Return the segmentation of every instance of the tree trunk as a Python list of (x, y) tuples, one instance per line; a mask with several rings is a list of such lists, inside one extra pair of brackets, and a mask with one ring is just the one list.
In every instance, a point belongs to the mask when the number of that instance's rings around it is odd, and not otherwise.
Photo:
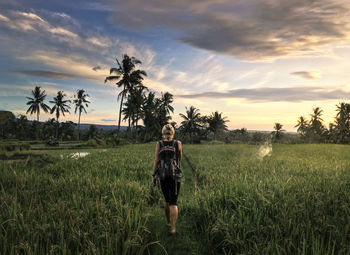
[(79, 108), (79, 113), (78, 126), (78, 142), (80, 139), (80, 123), (81, 111)]
[(35, 137), (36, 140), (40, 139), (39, 138), (39, 127), (40, 129), (39, 122), (39, 110), (37, 113), (37, 123), (38, 121), (37, 126), (35, 132), (36, 132)]
[[(124, 91), (122, 94), (122, 96), (120, 106), (119, 116), (118, 125), (117, 135), (119, 136), (120, 130), (121, 116), (122, 111), (122, 107), (124, 96)], [(124, 87), (123, 91), (126, 89), (125, 88), (125, 84)]]
[(138, 111), (136, 111), (136, 129), (135, 142), (137, 140), (138, 136)]
[(56, 121), (57, 121), (56, 126), (56, 139), (58, 142), (58, 129), (59, 125), (58, 118), (57, 116)]

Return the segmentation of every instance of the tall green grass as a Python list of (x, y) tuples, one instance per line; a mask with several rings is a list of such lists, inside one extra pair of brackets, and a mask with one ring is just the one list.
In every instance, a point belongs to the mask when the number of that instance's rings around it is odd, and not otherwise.
[(260, 159), (258, 155), (259, 146), (239, 145), (215, 145), (211, 146), (186, 146), (185, 152), (195, 172), (199, 187), (198, 191), (193, 195), (193, 207), (186, 210), (192, 211), (192, 221), (197, 232), (203, 235), (204, 242), (208, 244), (208, 253), (229, 254), (350, 254), (350, 147), (339, 145), (274, 145), (271, 156)]
[(150, 174), (154, 156), (154, 146), (146, 145), (128, 146), (92, 153), (84, 158), (76, 160), (71, 159), (67, 156), (59, 157), (52, 163), (43, 166), (32, 163), (24, 163), (13, 165), (2, 163), (0, 167), (0, 254), (16, 254), (20, 253), (35, 254), (97, 254), (141, 254), (148, 250), (154, 241), (150, 239), (150, 233), (147, 227), (150, 211), (149, 205), (160, 198), (160, 194), (153, 191), (150, 187)]
[[(194, 181), (187, 163), (183, 164), (185, 176), (179, 199), (179, 232), (181, 238), (168, 240), (162, 244), (170, 243), (174, 240), (192, 239), (182, 245), (193, 245), (180, 250), (187, 254), (196, 247), (208, 254), (350, 254), (350, 147), (342, 145), (274, 145), (271, 156), (259, 157), (259, 146), (247, 145), (184, 145), (184, 152), (193, 170)], [(150, 187), (150, 177), (154, 156), (154, 144), (148, 145), (129, 145), (113, 149), (89, 150), (90, 155), (77, 160), (69, 158), (69, 151), (53, 151), (43, 160), (29, 160), (16, 164), (0, 163), (0, 254), (148, 254), (158, 250), (163, 253), (163, 248), (152, 249), (160, 243), (155, 239), (165, 228), (165, 219), (151, 218), (162, 197), (160, 192)], [(178, 252), (165, 247), (171, 255)], [(184, 221), (188, 226), (182, 228)], [(202, 243), (196, 246), (193, 242)], [(190, 189), (185, 185), (193, 185)]]

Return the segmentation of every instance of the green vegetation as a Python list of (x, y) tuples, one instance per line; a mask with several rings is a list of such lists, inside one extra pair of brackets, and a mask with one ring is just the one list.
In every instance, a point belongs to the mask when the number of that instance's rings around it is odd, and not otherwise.
[(40, 166), (34, 162), (12, 165), (5, 162), (1, 163), (0, 172), (0, 191), (1, 195), (0, 218), (1, 225), (0, 238), (0, 254), (6, 254), (23, 253), (38, 254), (56, 253), (61, 254), (94, 253), (107, 254), (142, 254), (144, 250), (151, 248), (152, 243), (147, 226), (151, 210), (150, 206), (160, 198), (160, 194), (152, 192), (150, 185), (149, 169), (151, 169), (154, 149), (149, 144), (140, 146), (127, 146), (107, 151), (98, 150), (83, 158), (77, 160), (71, 158), (65, 154), (63, 160), (58, 156), (53, 162)]
[(271, 156), (262, 157), (269, 154), (269, 146), (229, 145), (214, 145), (210, 146), (185, 146), (186, 154), (194, 169), (199, 189), (194, 195), (192, 207), (189, 208), (194, 226), (203, 237), (203, 241), (208, 244), (208, 249), (214, 253), (233, 254), (349, 254), (350, 247), (349, 243), (350, 225), (349, 221), (350, 207), (349, 198), (350, 192), (349, 185), (350, 181), (349, 160), (350, 147), (338, 145), (273, 145)]
[(154, 156), (154, 144), (140, 144), (108, 149), (98, 149), (82, 150), (91, 154), (79, 159), (72, 158), (72, 150), (56, 151), (40, 158), (32, 158), (20, 163), (0, 162), (0, 225), (0, 254), (24, 253), (39, 254), (55, 253), (60, 254), (95, 253), (106, 254), (166, 254), (165, 250), (170, 254), (349, 254), (350, 246), (350, 200), (349, 147), (344, 145), (289, 145), (277, 144), (270, 146), (213, 144), (209, 145), (184, 145), (185, 158), (182, 165), (184, 180), (179, 199), (179, 209), (178, 236), (167, 237), (164, 213), (160, 207), (162, 200), (161, 193), (150, 186), (151, 179), (150, 175)]

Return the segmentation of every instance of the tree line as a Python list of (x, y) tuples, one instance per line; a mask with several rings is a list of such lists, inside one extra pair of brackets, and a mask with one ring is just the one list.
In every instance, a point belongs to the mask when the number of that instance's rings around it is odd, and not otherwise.
[[(141, 61), (133, 57), (124, 54), (121, 61), (116, 58), (117, 66), (110, 69), (110, 75), (106, 77), (105, 82), (116, 81), (115, 85), (122, 90), (118, 96), (118, 101), (120, 98), (120, 106), (117, 132), (120, 133), (120, 124), (122, 119), (128, 123), (128, 127), (127, 134), (129, 138), (146, 142), (160, 138), (161, 128), (166, 124), (170, 123), (177, 129), (176, 123), (172, 119), (171, 114), (175, 111), (172, 105), (173, 101), (173, 95), (168, 92), (161, 92), (160, 97), (156, 97), (155, 93), (149, 90), (143, 83), (144, 77), (148, 76), (144, 70), (136, 69), (136, 65), (141, 64)], [(216, 112), (209, 116), (201, 116), (198, 109), (193, 106), (186, 108), (186, 114), (180, 114), (183, 120), (179, 126), (180, 136), (187, 138), (189, 142), (193, 143), (199, 131), (202, 137), (205, 136), (207, 131), (213, 131), (215, 136), (219, 132), (227, 130), (226, 121), (226, 117), (223, 117), (221, 113)], [(143, 125), (139, 125), (139, 120), (142, 120)]]
[[(298, 136), (285, 133), (282, 123), (275, 123), (273, 133), (255, 132), (248, 132), (245, 128), (228, 131), (226, 124), (229, 120), (218, 111), (213, 112), (209, 115), (201, 115), (200, 110), (192, 106), (186, 108), (185, 113), (180, 113), (181, 121), (179, 125), (173, 121), (171, 116), (174, 112), (173, 104), (173, 95), (168, 92), (161, 92), (158, 97), (144, 83), (144, 78), (148, 75), (145, 71), (136, 68), (143, 63), (139, 60), (124, 53), (121, 60), (116, 59), (117, 66), (110, 68), (110, 74), (105, 78), (104, 83), (113, 82), (121, 90), (116, 99), (120, 102), (118, 114), (118, 125), (115, 131), (103, 132), (92, 125), (89, 129), (82, 134), (80, 129), (81, 113), (87, 113), (86, 108), (90, 105), (89, 96), (84, 89), (78, 89), (72, 100), (68, 99), (64, 91), (58, 91), (56, 96), (50, 102), (51, 106), (46, 104), (46, 92), (37, 85), (31, 92), (31, 97), (27, 97), (27, 114), (36, 114), (36, 120), (29, 123), (26, 116), (21, 115), (17, 118), (9, 115), (0, 116), (0, 135), (4, 138), (56, 140), (105, 139), (109, 137), (125, 138), (132, 141), (147, 142), (159, 139), (163, 125), (170, 123), (177, 129), (177, 136), (185, 142), (192, 143), (197, 143), (203, 140), (216, 140), (228, 143), (243, 142), (257, 143), (271, 138), (273, 142), (286, 142), (290, 143), (311, 142), (350, 143), (350, 105), (343, 102), (336, 106), (337, 112), (334, 123), (330, 123), (328, 130), (322, 120), (323, 111), (318, 107), (314, 108), (309, 120), (303, 116), (299, 117), (296, 125)], [(59, 123), (61, 115), (69, 114), (71, 109), (71, 102), (75, 107), (74, 113), (78, 115), (77, 125), (70, 121)], [(40, 111), (56, 115), (52, 118), (44, 123), (40, 122)], [(121, 120), (127, 123), (127, 129), (121, 131)], [(16, 120), (4, 122), (1, 118)]]

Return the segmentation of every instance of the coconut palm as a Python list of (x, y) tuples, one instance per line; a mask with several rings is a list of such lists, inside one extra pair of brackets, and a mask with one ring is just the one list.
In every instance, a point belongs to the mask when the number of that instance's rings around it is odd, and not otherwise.
[(282, 130), (283, 126), (283, 125), (279, 123), (275, 123), (274, 128), (275, 131), (273, 131), (273, 135), (275, 139), (275, 140), (279, 140), (281, 138), (282, 132), (286, 131), (283, 128)]
[(33, 97), (26, 97), (29, 101), (28, 100), (27, 105), (30, 105), (26, 113), (31, 115), (34, 113), (38, 114), (37, 115), (37, 120), (39, 123), (40, 107), (44, 112), (48, 112), (50, 111), (50, 107), (44, 103), (46, 96), (45, 90), (43, 91), (41, 91), (41, 87), (37, 86), (31, 92)]
[(295, 127), (297, 128), (297, 132), (301, 134), (303, 136), (305, 135), (309, 127), (309, 122), (302, 116), (300, 116), (297, 121), (298, 121), (297, 125)]
[(173, 101), (173, 96), (171, 93), (167, 92), (165, 94), (161, 93), (161, 97), (156, 99), (156, 103), (158, 107), (157, 112), (158, 110), (158, 119), (160, 123), (161, 126), (165, 126), (164, 125), (169, 123), (172, 118), (171, 119), (170, 113), (173, 113), (174, 109), (171, 105), (171, 104)]
[(349, 137), (350, 129), (350, 125), (349, 121), (350, 117), (350, 105), (346, 103), (343, 102), (338, 104), (340, 105), (336, 105), (337, 109), (337, 114), (335, 120), (335, 127), (333, 131), (335, 131), (335, 134), (338, 138), (338, 142), (343, 143), (345, 143)]
[(145, 128), (144, 141), (148, 141), (155, 137), (157, 137), (157, 139), (161, 129), (160, 113), (159, 108), (160, 110), (160, 100), (155, 97), (155, 93), (153, 92), (149, 92), (145, 97), (142, 106), (141, 110), (142, 112), (141, 117), (142, 117)]
[(180, 128), (183, 132), (188, 133), (190, 137), (191, 143), (193, 143), (193, 137), (194, 135), (199, 133), (201, 126), (202, 119), (199, 112), (199, 109), (195, 108), (194, 106), (190, 106), (190, 108), (187, 108), (186, 106), (186, 113), (185, 115), (181, 113), (179, 115), (184, 119), (181, 123)]
[(145, 95), (145, 90), (149, 91), (148, 90), (148, 88), (144, 86), (139, 86), (131, 92), (132, 103), (133, 103), (135, 109), (135, 113), (134, 120), (136, 128), (136, 132), (137, 132), (138, 126), (138, 120), (142, 118), (141, 108), (144, 101)]
[(66, 96), (63, 91), (58, 91), (57, 96), (52, 99), (54, 100), (49, 102), (54, 104), (54, 105), (51, 109), (51, 114), (56, 113), (56, 119), (57, 123), (56, 132), (56, 139), (58, 139), (58, 128), (59, 122), (58, 122), (60, 115), (61, 112), (64, 117), (65, 115), (65, 113), (69, 113), (70, 106), (66, 104), (71, 102), (69, 101), (71, 100), (64, 100), (64, 99)]
[(88, 107), (88, 104), (91, 102), (86, 99), (90, 96), (87, 94), (85, 94), (85, 90), (84, 89), (80, 89), (76, 91), (78, 92), (77, 93), (74, 97), (73, 103), (75, 104), (75, 115), (78, 109), (79, 110), (78, 127), (78, 140), (80, 140), (80, 123), (81, 113), (83, 110), (86, 114), (87, 112), (84, 106)]
[(121, 97), (120, 105), (118, 125), (118, 133), (119, 135), (120, 128), (121, 116), (124, 97), (134, 89), (134, 87), (142, 85), (143, 76), (147, 76), (146, 72), (141, 70), (135, 70), (136, 65), (141, 63), (141, 61), (133, 57), (130, 57), (124, 53), (123, 58), (121, 63), (116, 59), (118, 67), (110, 69), (110, 76), (106, 76), (105, 82), (119, 80), (116, 84), (118, 88), (122, 88), (122, 91), (118, 95), (118, 101)]
[(222, 114), (217, 111), (215, 112), (213, 112), (210, 116), (206, 118), (206, 121), (209, 125), (208, 130), (214, 133), (214, 140), (216, 140), (216, 136), (219, 131), (222, 131), (227, 130), (227, 127), (225, 123), (229, 122), (229, 121), (225, 119), (228, 117), (223, 117)]
[(131, 97), (131, 95), (128, 95), (127, 99), (122, 110), (122, 114), (124, 115), (123, 121), (128, 121), (128, 127), (131, 137), (132, 127), (134, 124), (134, 118), (136, 110), (135, 108), (136, 108)]
[(161, 107), (164, 112), (169, 115), (174, 112), (174, 108), (170, 105), (173, 101), (173, 95), (171, 93), (167, 92), (163, 93), (165, 94), (161, 93)]
[(310, 114), (311, 117), (310, 126), (311, 131), (315, 134), (320, 135), (323, 133), (324, 129), (323, 123), (322, 125), (323, 119), (321, 118), (323, 111), (318, 107), (317, 107), (313, 109), (313, 114)]

